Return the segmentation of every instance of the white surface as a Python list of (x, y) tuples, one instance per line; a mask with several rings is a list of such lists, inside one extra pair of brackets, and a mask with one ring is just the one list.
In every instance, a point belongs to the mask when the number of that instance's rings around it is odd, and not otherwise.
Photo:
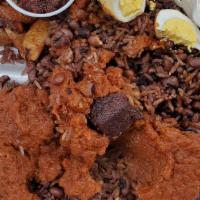
[[(4, 64), (0, 64), (0, 76), (6, 75), (10, 77), (10, 79), (16, 81), (18, 83), (24, 83), (28, 81), (28, 75), (26, 74), (22, 74), (25, 68), (25, 63), (6, 63)], [(0, 51), (3, 50), (3, 47), (0, 47)], [(14, 49), (16, 52), (17, 54), (17, 51), (18, 50)]]
[(200, 27), (200, 0), (175, 0), (176, 3), (181, 7), (182, 7), (189, 17)]
[(59, 14), (71, 6), (74, 1), (75, 0), (70, 0), (62, 7), (57, 10), (53, 11), (53, 12), (41, 14), (30, 12), (26, 10), (25, 10), (17, 5), (13, 0), (6, 0), (9, 5), (19, 12), (27, 16), (40, 18), (44, 18), (54, 16)]

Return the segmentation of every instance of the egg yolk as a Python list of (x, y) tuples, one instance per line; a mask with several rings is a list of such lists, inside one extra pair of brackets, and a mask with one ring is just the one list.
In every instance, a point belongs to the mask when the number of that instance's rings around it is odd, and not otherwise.
[(128, 16), (137, 11), (141, 9), (143, 1), (144, 0), (120, 0), (120, 8), (122, 12), (122, 13), (124, 16)]
[(188, 22), (184, 20), (180, 19), (171, 19), (167, 21), (166, 21), (163, 27), (163, 34), (167, 37), (173, 41), (177, 44), (184, 44), (190, 48), (195, 46), (194, 45), (196, 44), (197, 40), (197, 33), (194, 27)]

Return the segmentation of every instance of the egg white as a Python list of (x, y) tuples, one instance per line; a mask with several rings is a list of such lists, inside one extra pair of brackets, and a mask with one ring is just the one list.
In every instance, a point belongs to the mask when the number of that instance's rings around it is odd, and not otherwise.
[(124, 16), (121, 10), (120, 5), (120, 0), (99, 0), (102, 5), (102, 6), (106, 12), (112, 16), (116, 19), (122, 22), (128, 22), (134, 19), (138, 16), (142, 14), (142, 12), (143, 14), (146, 6), (146, 0), (143, 0), (142, 6), (141, 7), (138, 11), (134, 12), (128, 16)]
[(157, 15), (155, 22), (155, 30), (156, 34), (158, 37), (162, 37), (163, 27), (168, 20), (173, 19), (179, 19), (183, 20), (189, 24), (190, 24), (193, 29), (196, 33), (197, 37), (197, 41), (196, 44), (191, 48), (195, 48), (199, 50), (200, 50), (200, 31), (196, 25), (185, 15), (180, 12), (180, 11), (172, 9), (162, 9)]

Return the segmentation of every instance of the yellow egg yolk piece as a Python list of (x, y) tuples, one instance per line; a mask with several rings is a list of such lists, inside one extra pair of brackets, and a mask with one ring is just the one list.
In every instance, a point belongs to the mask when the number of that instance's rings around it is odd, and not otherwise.
[(140, 10), (142, 6), (143, 2), (143, 0), (120, 0), (120, 8), (122, 12), (122, 13), (124, 16), (128, 16), (135, 12)]
[(167, 21), (166, 21), (163, 27), (163, 32), (164, 36), (170, 39), (176, 43), (177, 44), (184, 44), (190, 48), (195, 46), (194, 45), (197, 43), (197, 33), (195, 29), (192, 25), (192, 24), (182, 19), (171, 19)]

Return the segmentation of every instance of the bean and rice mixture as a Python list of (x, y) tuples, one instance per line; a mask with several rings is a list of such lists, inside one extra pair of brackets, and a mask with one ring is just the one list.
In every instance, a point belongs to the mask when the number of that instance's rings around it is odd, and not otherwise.
[[(128, 23), (121, 23), (108, 16), (103, 12), (98, 2), (94, 0), (79, 0), (65, 13), (57, 17), (50, 20), (49, 36), (46, 42), (44, 51), (37, 62), (28, 62), (26, 70), (28, 74), (31, 85), (35, 85), (52, 96), (50, 101), (55, 107), (52, 113), (56, 115), (53, 118), (58, 125), (54, 131), (54, 138), (57, 142), (59, 137), (63, 137), (63, 118), (65, 118), (64, 108), (56, 107), (54, 103), (63, 99), (55, 99), (54, 93), (64, 88), (60, 84), (67, 86), (67, 95), (73, 94), (78, 89), (83, 97), (77, 95), (80, 99), (84, 98), (82, 108), (76, 112), (83, 113), (88, 118), (88, 122), (87, 126), (93, 130), (95, 129), (88, 116), (89, 113), (87, 109), (91, 107), (92, 103), (92, 98), (100, 98), (111, 93), (116, 93), (121, 92), (127, 96), (129, 100), (134, 99), (133, 105), (135, 110), (139, 110), (149, 116), (158, 116), (160, 121), (172, 121), (173, 131), (177, 128), (184, 131), (192, 132), (191, 135), (200, 133), (200, 52), (194, 49), (190, 53), (185, 46), (176, 45), (171, 41), (160, 41), (156, 38), (154, 30), (154, 21), (156, 14), (160, 9), (167, 8), (181, 9), (174, 4), (171, 0), (156, 0), (156, 10), (150, 11), (147, 5), (145, 13)], [(99, 152), (95, 152), (96, 161), (90, 168), (89, 177), (86, 181), (91, 184), (98, 182), (102, 183), (102, 191), (96, 189), (98, 193), (89, 200), (136, 200), (143, 192), (139, 192), (136, 188), (137, 183), (131, 180), (128, 176), (128, 164), (123, 149), (119, 148), (118, 141), (112, 141), (107, 150), (105, 155), (103, 155), (108, 140), (101, 135), (104, 144), (100, 144), (98, 137), (94, 135), (97, 147), (99, 144)], [(67, 164), (63, 165), (56, 179), (52, 181), (41, 182), (34, 178), (26, 182), (29, 190), (42, 200), (76, 200), (79, 198), (67, 194), (77, 193), (81, 199), (86, 199), (81, 194), (62, 187), (65, 182), (61, 181), (64, 169), (67, 170)], [(7, 87), (9, 78), (5, 76), (0, 78), (0, 84), (1, 88)], [(79, 83), (90, 83), (91, 79), (93, 84), (88, 84), (87, 90), (82, 91)], [(107, 91), (103, 90), (100, 86), (108, 82), (112, 85)], [(80, 115), (79, 121), (73, 121), (85, 129)], [(73, 77), (73, 81), (69, 78), (65, 82), (63, 76), (67, 77)], [(137, 120), (141, 123), (142, 117), (138, 114)], [(57, 153), (62, 157), (65, 157), (61, 149), (61, 153)], [(84, 155), (80, 159), (86, 159), (89, 155)], [(95, 78), (88, 77), (90, 72)], [(62, 94), (60, 98), (65, 98), (66, 94)], [(98, 68), (91, 69), (91, 66), (98, 66)], [(130, 88), (134, 91), (129, 95)], [(156, 125), (152, 125), (159, 132)], [(62, 111), (63, 116), (58, 117)], [(75, 151), (72, 156), (77, 156)], [(3, 59), (7, 60), (5, 54)], [(70, 169), (72, 174), (74, 169)], [(144, 197), (143, 200), (149, 199)], [(96, 93), (92, 95), (96, 89)], [(61, 148), (67, 144), (63, 144)], [(199, 176), (198, 171), (196, 176)]]
[[(179, 8), (168, 0), (164, 2), (160, 1), (157, 2), (157, 10), (152, 12), (148, 11), (131, 22), (127, 24), (123, 24), (113, 20), (103, 14), (96, 2), (92, 1), (85, 11), (82, 7), (75, 12), (72, 11), (72, 15), (67, 15), (64, 21), (62, 16), (58, 19), (51, 22), (50, 36), (47, 42), (48, 52), (41, 59), (39, 63), (29, 63), (28, 67), (29, 75), (31, 81), (37, 80), (46, 84), (43, 80), (47, 78), (56, 64), (60, 65), (64, 65), (72, 71), (77, 79), (81, 79), (83, 62), (98, 62), (95, 57), (96, 53), (96, 48), (102, 48), (114, 52), (115, 56), (111, 59), (109, 64), (113, 66), (120, 66), (123, 70), (126, 77), (132, 82), (136, 83), (140, 89), (142, 98), (141, 101), (143, 108), (152, 114), (156, 113), (164, 117), (175, 117), (180, 123), (181, 128), (188, 130), (200, 131), (199, 123), (200, 117), (199, 89), (200, 65), (200, 52), (194, 49), (190, 54), (186, 47), (174, 45), (171, 41), (166, 42), (165, 47), (152, 50), (148, 48), (149, 44), (142, 44), (146, 36), (155, 37), (153, 21), (158, 10), (162, 8)], [(131, 42), (138, 36), (138, 41), (141, 45), (138, 50), (135, 47), (131, 49)], [(65, 45), (65, 49), (55, 53), (56, 49), (62, 49)]]

